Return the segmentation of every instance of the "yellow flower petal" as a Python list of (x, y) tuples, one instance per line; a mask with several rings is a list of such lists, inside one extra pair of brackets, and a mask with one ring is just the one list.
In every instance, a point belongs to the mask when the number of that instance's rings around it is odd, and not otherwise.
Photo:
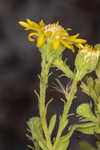
[(60, 43), (59, 39), (54, 39), (53, 44), (53, 49), (56, 50), (58, 49), (56, 48), (58, 48)]
[(73, 53), (75, 51), (73, 46), (72, 45), (67, 43), (67, 42), (63, 40), (59, 41), (67, 48), (72, 50)]
[(29, 26), (26, 22), (21, 21), (17, 22), (22, 26), (26, 28), (30, 27)]
[(84, 46), (80, 43), (76, 43), (75, 45), (80, 49), (82, 49)]
[(75, 39), (80, 35), (79, 33), (71, 36), (70, 37), (70, 38)]
[(38, 30), (26, 22), (21, 21), (17, 22), (26, 29), (24, 30), (36, 30), (36, 31)]
[(66, 31), (71, 31), (72, 29), (71, 28), (67, 28)]
[(43, 30), (40, 25), (34, 22), (29, 19), (26, 19), (26, 22), (20, 21), (19, 22), (20, 25), (26, 28), (24, 29), (26, 30), (32, 30), (42, 33), (43, 31)]
[(82, 39), (75, 39), (74, 42), (77, 43), (86, 43), (86, 40)]
[(42, 35), (40, 35), (37, 39), (37, 47), (41, 47), (45, 40), (45, 37), (43, 33)]
[(42, 19), (39, 24), (40, 24), (41, 27), (44, 27), (45, 25), (44, 21)]
[(31, 19), (26, 19), (27, 23), (35, 28), (40, 28), (40, 27), (36, 22), (29, 20)]
[(30, 33), (28, 36), (28, 40), (32, 42), (34, 42), (36, 40), (32, 37), (34, 36), (38, 36), (38, 34), (34, 32)]

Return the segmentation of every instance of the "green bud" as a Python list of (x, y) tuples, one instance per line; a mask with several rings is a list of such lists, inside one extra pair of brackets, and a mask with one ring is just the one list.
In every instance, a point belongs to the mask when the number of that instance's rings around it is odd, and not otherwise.
[(81, 49), (76, 57), (75, 64), (76, 68), (79, 73), (79, 80), (80, 80), (88, 73), (93, 72), (91, 71), (95, 70), (96, 66), (97, 65), (100, 53), (100, 51), (99, 50), (95, 50), (91, 47), (87, 45), (83, 47), (82, 50)]

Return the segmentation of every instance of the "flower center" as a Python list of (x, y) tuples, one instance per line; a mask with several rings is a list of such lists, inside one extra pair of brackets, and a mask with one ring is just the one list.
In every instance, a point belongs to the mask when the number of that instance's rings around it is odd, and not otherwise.
[(57, 24), (49, 24), (44, 27), (43, 28), (44, 32), (48, 32), (48, 31), (52, 32), (52, 35), (54, 35), (56, 31), (62, 30), (63, 32), (64, 30), (65, 29), (61, 26)]

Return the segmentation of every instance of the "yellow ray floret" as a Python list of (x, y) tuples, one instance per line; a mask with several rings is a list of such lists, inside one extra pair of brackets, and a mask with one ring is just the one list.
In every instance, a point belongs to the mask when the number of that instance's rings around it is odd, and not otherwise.
[(52, 39), (53, 43), (53, 49), (56, 50), (58, 49), (60, 45), (62, 45), (67, 48), (73, 51), (74, 53), (74, 48), (73, 44), (74, 45), (79, 48), (83, 47), (82, 46), (82, 44), (86, 43), (86, 40), (82, 39), (78, 39), (79, 34), (78, 34), (71, 36), (68, 34), (68, 30), (72, 30), (69, 28), (65, 30), (61, 25), (60, 26), (58, 22), (54, 24), (50, 24), (46, 25), (43, 21), (42, 19), (39, 23), (39, 24), (35, 22), (30, 20), (31, 19), (26, 19), (26, 22), (20, 21), (19, 20), (19, 24), (25, 28), (25, 30), (31, 30), (31, 32), (28, 36), (28, 40), (32, 42), (34, 42), (36, 39), (37, 43), (36, 46), (39, 47), (40, 47), (44, 44), (48, 42), (49, 39)]

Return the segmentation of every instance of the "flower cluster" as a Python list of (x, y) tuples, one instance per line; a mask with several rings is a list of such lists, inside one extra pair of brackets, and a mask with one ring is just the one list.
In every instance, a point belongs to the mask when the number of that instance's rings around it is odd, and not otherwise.
[(78, 39), (79, 34), (71, 35), (70, 36), (68, 32), (69, 28), (65, 30), (58, 22), (56, 23), (46, 25), (43, 21), (42, 19), (39, 24), (30, 20), (31, 19), (26, 19), (26, 22), (20, 21), (19, 20), (19, 24), (25, 28), (25, 30), (31, 30), (31, 32), (28, 36), (28, 40), (32, 42), (35, 42), (33, 41), (37, 40), (37, 42), (36, 46), (39, 47), (40, 47), (50, 39), (52, 39), (53, 43), (53, 49), (56, 50), (57, 50), (57, 47), (58, 49), (60, 45), (61, 45), (73, 51), (74, 53), (74, 48), (73, 44), (74, 45), (79, 48), (83, 47), (82, 46), (82, 44), (86, 43), (86, 40), (82, 39)]

